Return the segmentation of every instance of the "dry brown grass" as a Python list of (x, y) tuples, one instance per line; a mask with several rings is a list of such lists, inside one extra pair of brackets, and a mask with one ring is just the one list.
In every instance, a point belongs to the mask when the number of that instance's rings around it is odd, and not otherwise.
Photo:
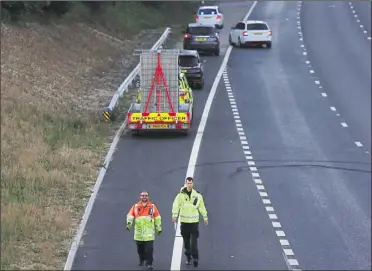
[[(42, 26), (34, 23), (22, 28), (2, 24), (1, 29), (1, 188), (1, 269), (54, 269), (63, 267), (69, 246), (85, 203), (90, 194), (90, 187), (94, 184), (103, 155), (107, 149), (111, 133), (107, 125), (100, 122), (97, 115), (108, 101), (124, 77), (124, 70), (132, 64), (128, 58), (124, 62), (123, 56), (130, 56), (136, 43), (131, 41), (121, 43), (97, 34), (85, 27), (68, 25)], [(152, 43), (158, 38), (151, 38)]]

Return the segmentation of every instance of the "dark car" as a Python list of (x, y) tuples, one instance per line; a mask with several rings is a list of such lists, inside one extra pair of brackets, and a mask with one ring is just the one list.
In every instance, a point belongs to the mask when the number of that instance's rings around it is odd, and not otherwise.
[(205, 52), (211, 52), (218, 56), (220, 53), (220, 39), (218, 31), (213, 25), (209, 25), (197, 23), (192, 23), (187, 26), (186, 31), (183, 31), (184, 35), (183, 45), (183, 49), (190, 50), (195, 50)]
[(185, 73), (187, 81), (190, 86), (194, 86), (198, 88), (198, 89), (202, 89), (204, 86), (204, 66), (205, 60), (203, 61), (201, 60), (199, 55), (197, 51), (193, 50), (181, 50), (179, 57), (179, 66), (181, 70), (181, 72)]

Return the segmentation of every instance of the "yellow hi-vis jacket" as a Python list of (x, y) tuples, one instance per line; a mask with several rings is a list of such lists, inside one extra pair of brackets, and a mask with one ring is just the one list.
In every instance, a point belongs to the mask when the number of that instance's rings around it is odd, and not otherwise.
[(204, 202), (203, 196), (197, 191), (194, 189), (192, 189), (190, 197), (187, 194), (187, 187), (182, 187), (174, 200), (173, 205), (172, 212), (172, 216), (175, 220), (179, 213), (180, 217), (180, 222), (187, 223), (195, 223), (199, 222), (199, 213), (203, 217), (204, 221), (208, 219), (207, 212)]

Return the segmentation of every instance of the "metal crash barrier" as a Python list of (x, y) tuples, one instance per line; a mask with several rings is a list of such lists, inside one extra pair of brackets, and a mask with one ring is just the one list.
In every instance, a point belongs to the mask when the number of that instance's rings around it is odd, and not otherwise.
[[(116, 107), (119, 99), (123, 94), (124, 92), (128, 92), (129, 87), (134, 84), (137, 88), (139, 85), (138, 77), (140, 70), (140, 64), (137, 64), (137, 65), (120, 86), (114, 94), (109, 105), (104, 107), (103, 114), (104, 120), (107, 122), (111, 122), (113, 119), (113, 114), (114, 110)], [(166, 28), (162, 35), (149, 51), (159, 49), (157, 48), (161, 47), (168, 38), (171, 33), (171, 28), (167, 27), (169, 28)]]

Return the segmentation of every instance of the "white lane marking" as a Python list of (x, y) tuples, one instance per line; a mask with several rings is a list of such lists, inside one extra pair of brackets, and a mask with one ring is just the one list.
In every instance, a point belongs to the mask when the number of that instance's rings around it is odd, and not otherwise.
[(71, 270), (73, 264), (82, 238), (89, 218), (93, 208), (95, 201), (109, 165), (112, 160), (112, 156), (116, 150), (116, 148), (121, 136), (125, 130), (127, 123), (127, 119), (125, 119), (122, 125), (117, 132), (111, 144), (102, 166), (88, 202), (85, 209), (75, 236), (74, 236), (67, 258), (65, 263), (64, 270)]
[(357, 141), (355, 143), (358, 147), (362, 147), (363, 146), (361, 142)]
[[(252, 155), (250, 150), (249, 156), (245, 156), (254, 182), (257, 190), (261, 198), (267, 212), (270, 220), (283, 250), (283, 255), (284, 259), (287, 264), (288, 268), (293, 270), (295, 268), (299, 270), (299, 264), (295, 257), (292, 249), (289, 244), (288, 240), (281, 237), (286, 237), (283, 229), (282, 231), (282, 226), (273, 207), (259, 173)], [(244, 129), (237, 125), (237, 129), (240, 129), (239, 136), (242, 146), (244, 154), (247, 155), (245, 148), (249, 148), (248, 142), (246, 134), (242, 136)], [(236, 108), (232, 108), (233, 111)]]
[[(321, 85), (319, 80), (316, 80), (315, 82), (316, 86), (317, 84), (319, 89), (323, 89), (322, 85)], [(347, 122), (341, 122), (341, 124), (343, 127), (347, 127), (349, 126), (345, 123)], [(363, 145), (359, 142), (355, 142), (355, 143), (358, 147), (362, 147)], [(327, 97), (327, 94), (324, 92), (321, 93), (322, 97)], [(305, 63), (308, 64), (309, 67), (311, 67), (310, 62), (311, 61), (306, 60)], [(330, 107), (330, 109), (334, 112), (336, 112), (336, 108), (334, 107)], [(305, 46), (302, 44), (300, 44), (301, 48), (303, 48), (303, 50), (306, 50)], [(311, 74), (315, 73), (315, 72), (312, 68), (310, 71)], [(338, 113), (336, 113), (336, 116), (340, 116), (340, 114)], [(358, 17), (356, 13), (354, 16), (354, 17)], [(370, 37), (366, 37), (370, 40), (372, 39)], [(370, 153), (367, 151), (365, 151), (365, 153)], [(296, 23), (299, 24), (299, 21)], [(365, 33), (366, 33), (365, 29), (364, 32)], [(301, 33), (301, 32), (302, 31), (298, 32)], [(349, 4), (351, 3), (350, 1)], [(300, 19), (299, 17), (298, 19)], [(361, 27), (363, 27), (362, 25)]]
[[(232, 46), (228, 46), (227, 50), (219, 70), (213, 84), (205, 105), (201, 118), (197, 132), (190, 155), (189, 162), (187, 170), (186, 177), (193, 176), (195, 171), (195, 167), (197, 160), (203, 136), (206, 125), (213, 101), (221, 78), (223, 74), (227, 74), (227, 71), (225, 70), (230, 54), (232, 50)], [(175, 236), (172, 255), (171, 268), (170, 270), (180, 270), (181, 268), (182, 253), (183, 247), (183, 241), (182, 237), (180, 233), (180, 224), (178, 220)], [(254, 1), (252, 5), (245, 16), (244, 15), (243, 21), (247, 20), (257, 4), (257, 1)], [(236, 105), (230, 103), (232, 108), (236, 108)], [(239, 126), (237, 125), (243, 126), (238, 123), (236, 125), (239, 132)], [(244, 146), (247, 147), (249, 150), (249, 146)]]
[[(349, 1), (349, 5), (353, 16), (356, 20), (356, 21), (361, 29), (362, 29), (363, 33), (367, 35), (368, 33), (368, 31), (364, 30), (364, 25), (360, 24), (361, 22), (361, 21), (358, 17), (358, 13), (357, 15), (356, 11), (351, 3)], [(372, 40), (371, 39), (368, 35), (367, 38), (368, 40)]]

